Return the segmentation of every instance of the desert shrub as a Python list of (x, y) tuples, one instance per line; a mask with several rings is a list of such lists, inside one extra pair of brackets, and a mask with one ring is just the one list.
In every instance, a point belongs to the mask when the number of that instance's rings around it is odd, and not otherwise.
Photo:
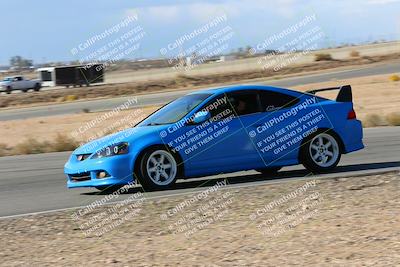
[(56, 102), (65, 102), (65, 97), (63, 96), (58, 97), (56, 98)]
[[(71, 151), (78, 147), (79, 143), (74, 139), (62, 134), (57, 134), (56, 138), (52, 142), (46, 141), (39, 141), (33, 138), (29, 138), (23, 142), (15, 146), (7, 155), (12, 154), (12, 155), (29, 154), (35, 154), (53, 152)], [(0, 148), (0, 154), (1, 152), (1, 146)]]
[(78, 96), (74, 95), (67, 95), (65, 96), (61, 96), (56, 99), (57, 103), (58, 102), (74, 101), (78, 99)]
[(5, 144), (4, 143), (0, 143), (0, 157), (9, 155), (10, 152), (10, 148)]
[(392, 81), (400, 81), (400, 76), (398, 75), (391, 75), (389, 79)]
[(188, 79), (189, 77), (184, 73), (178, 73), (176, 76), (177, 79)]
[(394, 112), (396, 113), (391, 113), (386, 115), (386, 119), (389, 124), (393, 126), (400, 126), (400, 112)]
[(176, 75), (175, 82), (178, 83), (184, 83), (189, 82), (193, 80), (195, 80), (195, 78), (184, 73), (179, 73)]
[(65, 135), (61, 134), (58, 133), (55, 139), (51, 142), (50, 147), (50, 151), (55, 152), (67, 151), (71, 151), (75, 149), (79, 146), (79, 143), (74, 139)]
[(350, 57), (359, 57), (360, 55), (360, 53), (358, 51), (354, 50), (353, 49), (350, 53)]
[(65, 101), (74, 101), (78, 99), (78, 96), (74, 95), (68, 95), (66, 96), (65, 97)]
[(28, 138), (28, 139), (21, 143), (16, 145), (13, 150), (13, 154), (36, 154), (41, 153), (50, 152), (50, 147), (48, 142), (40, 142), (33, 138)]
[(383, 117), (377, 114), (367, 114), (363, 120), (362, 121), (364, 127), (374, 127), (387, 125), (387, 123)]
[(327, 53), (317, 53), (319, 54), (315, 54), (315, 61), (328, 61), (333, 59), (331, 55)]

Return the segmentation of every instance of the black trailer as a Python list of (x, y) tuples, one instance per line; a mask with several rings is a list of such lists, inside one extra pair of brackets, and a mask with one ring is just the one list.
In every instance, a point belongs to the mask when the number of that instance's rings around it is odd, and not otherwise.
[(63, 86), (67, 87), (72, 86), (82, 86), (84, 85), (89, 86), (90, 84), (103, 83), (104, 81), (104, 64), (91, 64), (89, 65), (79, 65), (67, 66), (55, 67), (41, 68), (37, 70), (39, 73), (39, 77), (42, 81), (42, 86)]

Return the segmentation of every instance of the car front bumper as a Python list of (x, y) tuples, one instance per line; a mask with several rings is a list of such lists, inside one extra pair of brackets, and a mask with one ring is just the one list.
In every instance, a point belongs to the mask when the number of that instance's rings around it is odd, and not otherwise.
[[(133, 171), (131, 157), (129, 154), (119, 155), (97, 159), (87, 159), (82, 161), (78, 161), (73, 153), (64, 167), (64, 172), (67, 177), (67, 188), (90, 187), (120, 185), (124, 185), (133, 182)], [(105, 172), (109, 175), (103, 179), (98, 177), (99, 172)]]

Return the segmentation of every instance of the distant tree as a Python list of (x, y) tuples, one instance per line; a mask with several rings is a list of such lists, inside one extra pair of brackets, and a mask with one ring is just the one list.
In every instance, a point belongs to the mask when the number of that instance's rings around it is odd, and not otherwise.
[(246, 53), (249, 54), (252, 48), (250, 45), (247, 45), (245, 49)]
[(15, 68), (19, 69), (26, 68), (33, 66), (33, 61), (31, 60), (25, 59), (20, 56), (12, 56), (10, 60), (10, 65)]

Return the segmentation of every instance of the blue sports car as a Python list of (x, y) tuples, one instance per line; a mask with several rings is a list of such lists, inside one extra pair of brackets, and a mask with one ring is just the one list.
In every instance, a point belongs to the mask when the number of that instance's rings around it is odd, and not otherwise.
[[(253, 85), (242, 85), (200, 91), (188, 94), (163, 106), (134, 127), (90, 142), (78, 148), (73, 152), (65, 166), (68, 188), (93, 187), (102, 190), (109, 187), (119, 187), (132, 182), (139, 182), (145, 190), (159, 190), (173, 187), (176, 180), (180, 179), (247, 170), (256, 170), (266, 175), (273, 175), (284, 166), (302, 164), (310, 171), (315, 173), (328, 171), (337, 166), (341, 155), (364, 148), (362, 141), (363, 135), (361, 122), (357, 118), (353, 108), (351, 87), (347, 85), (335, 88), (327, 88), (303, 92), (267, 86)], [(330, 100), (316, 95), (319, 91), (339, 90), (336, 100)]]

